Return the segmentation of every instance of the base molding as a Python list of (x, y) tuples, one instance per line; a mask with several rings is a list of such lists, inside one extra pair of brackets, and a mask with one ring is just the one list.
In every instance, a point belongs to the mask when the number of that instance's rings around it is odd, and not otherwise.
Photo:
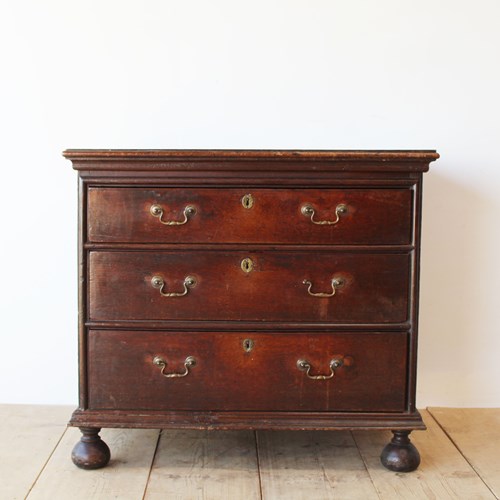
[(374, 429), (397, 430), (425, 430), (426, 427), (418, 411), (410, 413), (366, 413), (344, 412), (227, 412), (209, 411), (205, 412), (181, 411), (92, 410), (76, 409), (72, 416), (69, 425), (79, 427), (124, 428), (157, 428), (241, 430), (333, 430), (354, 429), (365, 430)]

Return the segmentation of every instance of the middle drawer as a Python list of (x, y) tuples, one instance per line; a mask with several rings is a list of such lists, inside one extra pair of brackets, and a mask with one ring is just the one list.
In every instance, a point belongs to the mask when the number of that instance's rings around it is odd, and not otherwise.
[(382, 253), (297, 252), (173, 251), (95, 251), (90, 253), (89, 319), (94, 321), (121, 320), (189, 320), (270, 321), (351, 323), (402, 323), (408, 320), (410, 254)]

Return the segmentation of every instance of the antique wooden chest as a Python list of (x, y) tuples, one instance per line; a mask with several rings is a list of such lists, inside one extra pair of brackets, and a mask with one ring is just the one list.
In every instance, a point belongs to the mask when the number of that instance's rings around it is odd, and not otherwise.
[(391, 429), (395, 436), (382, 452), (382, 464), (394, 471), (409, 471), (419, 466), (419, 454), (407, 437), (411, 430), (425, 428), (415, 405), (422, 174), (439, 155), (433, 151), (69, 150), (63, 152), (79, 173), (79, 351), (80, 402), (69, 424), (81, 428), (83, 435), (73, 452), (73, 462), (81, 468), (98, 468), (107, 464), (111, 453), (98, 434), (102, 427), (235, 429)]

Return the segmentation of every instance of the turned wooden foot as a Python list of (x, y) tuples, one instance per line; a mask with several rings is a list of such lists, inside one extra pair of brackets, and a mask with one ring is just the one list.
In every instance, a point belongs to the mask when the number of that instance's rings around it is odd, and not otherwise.
[(83, 434), (80, 441), (75, 446), (72, 451), (72, 460), (75, 465), (83, 469), (97, 469), (106, 466), (110, 459), (110, 451), (108, 445), (99, 437), (100, 428), (88, 428), (84, 427), (79, 429)]
[(381, 454), (381, 463), (389, 470), (397, 472), (409, 472), (417, 469), (420, 463), (420, 456), (416, 447), (410, 442), (409, 435), (411, 431), (393, 431), (393, 437), (390, 443), (385, 446)]

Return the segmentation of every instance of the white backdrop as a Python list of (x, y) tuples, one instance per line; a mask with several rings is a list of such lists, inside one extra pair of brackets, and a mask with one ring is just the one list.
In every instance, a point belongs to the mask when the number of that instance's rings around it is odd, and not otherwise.
[(377, 0), (260, 0), (140, 1), (72, 0), (1, 0), (0, 7), (1, 236), (1, 284), (0, 403), (77, 403), (76, 174), (59, 153), (65, 148), (203, 148), (438, 149), (442, 157), (425, 177), (418, 405), (500, 406), (500, 266), (498, 260), (500, 216), (500, 64), (500, 3), (495, 0)]

